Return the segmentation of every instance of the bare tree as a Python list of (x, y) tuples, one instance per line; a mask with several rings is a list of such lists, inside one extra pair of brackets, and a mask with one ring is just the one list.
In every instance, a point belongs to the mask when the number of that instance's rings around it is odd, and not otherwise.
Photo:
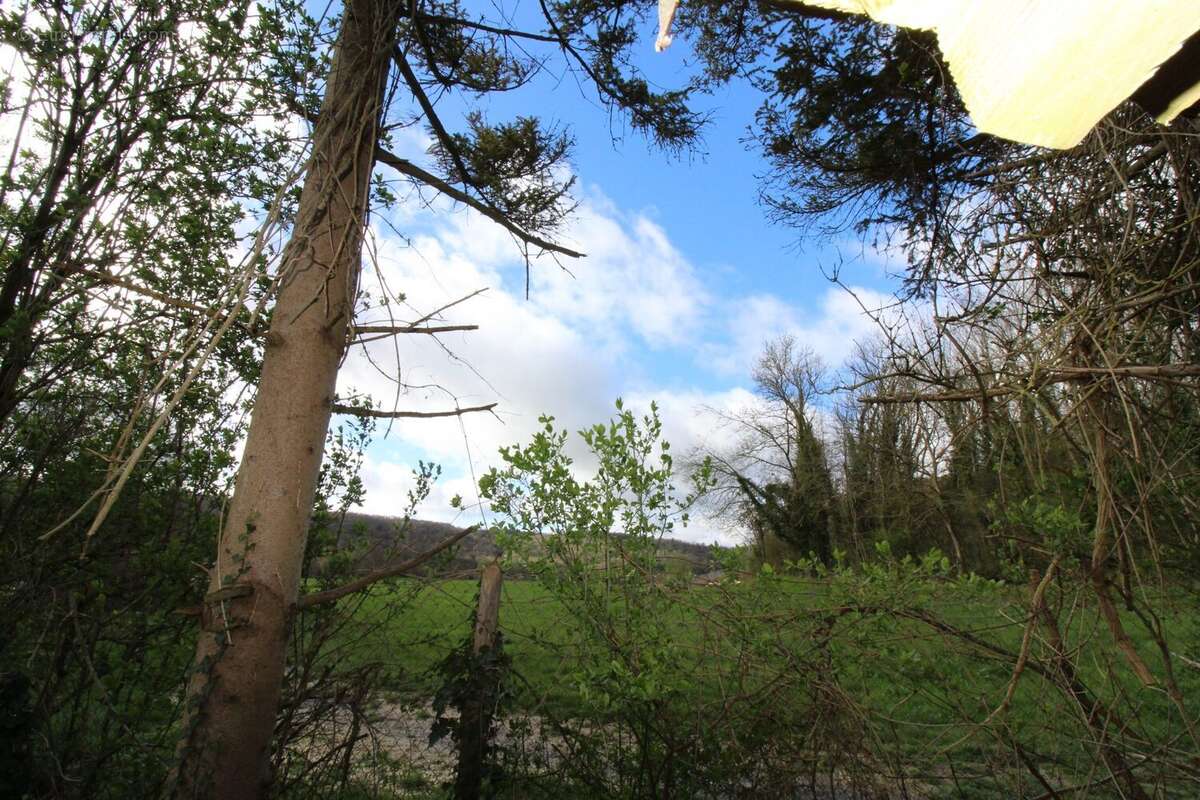
[[(1190, 746), (1200, 747), (1195, 720), (1176, 681), (1177, 646), (1167, 640), (1153, 598), (1170, 590), (1172, 568), (1195, 551), (1196, 506), (1188, 489), (1197, 474), (1197, 441), (1191, 411), (1197, 400), (1195, 320), (1200, 252), (1196, 179), (1200, 162), (1200, 138), (1193, 129), (1157, 133), (1132, 114), (1122, 114), (1101, 125), (1076, 151), (997, 165), (995, 183), (957, 206), (959, 240), (952, 256), (930, 265), (937, 337), (924, 348), (895, 336), (862, 401), (873, 408), (910, 404), (959, 407), (955, 414), (975, 429), (1008, 438), (1010, 455), (995, 464), (1000, 481), (1016, 479), (1019, 486), (997, 487), (1004, 516), (996, 522), (1016, 554), (1040, 571), (1031, 614), (1055, 656), (1058, 674), (1078, 677), (1078, 669), (1063, 650), (1055, 614), (1039, 600), (1052, 583), (1093, 607), (1120, 660), (1140, 684), (1162, 687), (1178, 708)], [(1128, 796), (1147, 796), (1124, 754), (1111, 745), (1116, 709), (1090, 710), (1085, 702), (1080, 717), (1094, 736), (1097, 756)], [(1136, 756), (1179, 769), (1164, 742), (1155, 742)], [(1126, 626), (1140, 625), (1154, 646), (1138, 648)]]
[(785, 335), (766, 343), (752, 374), (759, 402), (752, 407), (735, 412), (718, 414), (738, 439), (729, 451), (701, 452), (698, 456), (711, 458), (718, 480), (706, 499), (717, 515), (748, 525), (761, 558), (778, 563), (785, 559), (814, 555), (823, 562), (831, 560), (834, 493), (822, 427), (814, 401), (824, 389), (825, 369), (816, 355), (799, 345), (793, 337)]

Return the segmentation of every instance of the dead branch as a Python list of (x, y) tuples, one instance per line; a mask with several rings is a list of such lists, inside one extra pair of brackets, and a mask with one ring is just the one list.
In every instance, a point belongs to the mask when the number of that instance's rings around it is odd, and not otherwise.
[(220, 312), (210, 307), (205, 307), (167, 295), (110, 273), (86, 268), (78, 268), (77, 273), (93, 279), (103, 284), (121, 288), (161, 303), (168, 306), (188, 311), (207, 317), (214, 316)]
[[(351, 333), (352, 341), (360, 344), (397, 335), (413, 334), (434, 335), (445, 333), (463, 331), (474, 331), (479, 329), (478, 324), (460, 324), (458, 325), (426, 326), (418, 325), (396, 326), (377, 325), (351, 326)], [(370, 336), (364, 340), (364, 336)]]
[(388, 411), (354, 407), (341, 404), (333, 404), (332, 409), (333, 413), (345, 414), (361, 417), (384, 418), (388, 419), (407, 418), (431, 418), (460, 416), (464, 414), (478, 412), (491, 411), (499, 404), (494, 402), (489, 404), (443, 411)]
[(933, 393), (916, 392), (887, 395), (874, 395), (860, 398), (860, 402), (867, 405), (880, 404), (980, 401), (996, 397), (1027, 392), (1052, 384), (1103, 377), (1149, 380), (1200, 376), (1200, 364), (1165, 364), (1155, 365), (1095, 366), (1080, 366), (1058, 367), (1039, 376), (1035, 373), (1025, 386), (1004, 385), (989, 387), (978, 390), (962, 390)]
[(419, 567), (479, 529), (477, 524), (464, 529), (444, 540), (434, 547), (402, 563), (372, 571), (366, 575), (335, 588), (302, 596), (295, 602), (295, 609), (302, 610), (318, 605), (337, 601), (341, 598), (360, 591), (379, 581), (400, 576)]

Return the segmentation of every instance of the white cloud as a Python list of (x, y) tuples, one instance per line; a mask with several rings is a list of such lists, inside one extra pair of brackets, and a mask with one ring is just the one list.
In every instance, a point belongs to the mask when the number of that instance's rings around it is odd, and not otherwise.
[(787, 303), (777, 296), (761, 294), (738, 299), (732, 302), (725, 317), (725, 336), (708, 342), (701, 351), (702, 357), (719, 373), (729, 377), (746, 376), (757, 359), (765, 342), (780, 335), (792, 335), (803, 346), (811, 350), (823, 360), (827, 366), (836, 369), (854, 352), (854, 344), (879, 334), (880, 328), (872, 316), (888, 322), (894, 315), (891, 309), (896, 300), (892, 296), (868, 288), (829, 286), (822, 295), (816, 309), (805, 311)]
[[(362, 475), (367, 497), (359, 510), (372, 514), (400, 517), (408, 511), (409, 495), (416, 487), (413, 465), (368, 454), (364, 460)], [(456, 495), (466, 498), (475, 498), (475, 493), (469, 471), (460, 474), (444, 475), (431, 486), (429, 495), (420, 506), (416, 515), (421, 518), (469, 526), (481, 520), (475, 505), (458, 509), (451, 507), (451, 501)]]
[[(378, 281), (405, 297), (409, 305), (389, 307), (398, 321), (409, 321), (482, 288), (487, 291), (448, 311), (439, 323), (478, 323), (480, 331), (432, 337), (404, 336), (353, 349), (339, 377), (339, 392), (365, 391), (386, 407), (430, 411), (497, 401), (496, 413), (441, 419), (400, 419), (392, 426), (389, 444), (371, 450), (363, 471), (368, 494), (365, 508), (373, 513), (402, 514), (412, 469), (396, 452), (418, 452), (443, 464), (444, 476), (419, 516), (463, 523), (478, 521), (477, 511), (461, 514), (449, 508), (449, 498), (459, 493), (470, 506), (478, 500), (470, 476), (498, 463), (499, 446), (527, 442), (539, 426), (538, 415), (553, 413), (560, 428), (575, 431), (610, 417), (614, 398), (622, 394), (632, 408), (643, 410), (656, 400), (673, 452), (681, 456), (725, 433), (705, 407), (730, 413), (754, 401), (746, 387), (749, 368), (766, 338), (789, 331), (833, 364), (848, 355), (853, 341), (874, 328), (853, 298), (837, 289), (826, 291), (816, 309), (806, 313), (769, 294), (719, 299), (661, 226), (647, 215), (620, 210), (595, 190), (584, 199), (564, 240), (589, 254), (585, 259), (567, 262), (571, 275), (547, 258), (537, 260), (530, 275), (530, 299), (525, 300), (525, 267), (510, 234), (472, 212), (451, 213), (445, 202), (406, 218), (419, 233), (406, 242), (377, 225), (373, 245), (375, 275), (364, 278), (366, 288), (379, 294)], [(695, 541), (733, 541), (737, 535), (701, 517), (677, 535)], [(592, 464), (576, 436), (569, 450), (583, 476)], [(655, 373), (668, 358), (687, 367), (669, 382)], [(862, 289), (858, 295), (868, 307), (883, 305), (885, 296)], [(381, 322), (388, 317), (382, 308), (360, 313), (360, 321)], [(396, 368), (407, 386), (396, 400)], [(714, 375), (725, 385), (711, 388)]]
[(535, 303), (549, 312), (570, 314), (577, 324), (605, 339), (634, 333), (647, 347), (682, 346), (696, 337), (710, 298), (689, 262), (672, 244), (662, 228), (644, 215), (626, 215), (600, 198), (583, 202), (570, 234), (587, 258), (571, 266), (574, 277), (562, 270), (541, 268), (534, 272), (531, 295)]

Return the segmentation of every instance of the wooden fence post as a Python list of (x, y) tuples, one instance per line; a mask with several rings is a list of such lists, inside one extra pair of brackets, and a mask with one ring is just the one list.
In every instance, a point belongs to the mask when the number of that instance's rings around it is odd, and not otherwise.
[[(456, 800), (474, 800), (481, 796), (486, 761), (490, 742), (488, 734), (492, 723), (492, 707), (486, 700), (495, 694), (497, 675), (493, 669), (479, 668), (474, 676), (477, 691), (463, 704), (459, 726), (459, 758), (455, 786)], [(496, 646), (497, 639), (502, 572), (498, 564), (494, 562), (483, 568), (473, 638), (473, 654), (477, 665), (482, 663), (479, 657)]]
[(502, 572), (498, 564), (494, 562), (485, 567), (482, 573), (473, 644), (474, 653), (478, 656), (484, 648), (493, 648), (498, 628), (500, 594), (502, 582)]

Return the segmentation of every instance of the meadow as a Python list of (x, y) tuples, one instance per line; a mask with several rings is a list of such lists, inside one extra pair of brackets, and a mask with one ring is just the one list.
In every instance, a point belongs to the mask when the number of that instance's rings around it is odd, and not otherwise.
[[(1002, 765), (1026, 774), (1022, 761), (1037, 759), (1047, 780), (1061, 786), (1086, 781), (1094, 744), (1081, 721), (1079, 699), (1061, 690), (1054, 677), (1027, 669), (1011, 687), (1026, 628), (1027, 590), (976, 578), (909, 581), (889, 579), (883, 595), (852, 597), (845, 580), (768, 575), (711, 586), (659, 583), (668, 642), (654, 651), (672, 654), (656, 702), (678, 704), (717, 720), (749, 692), (767, 700), (757, 713), (781, 714), (831, 703), (829, 714), (811, 729), (796, 728), (796, 737), (829, 737), (813, 748), (860, 745), (831, 739), (871, 736), (870, 748), (903, 762), (941, 765), (921, 780), (954, 796), (991, 796), (1003, 786)], [(425, 702), (439, 687), (438, 663), (467, 637), (477, 589), (475, 580), (408, 580), (359, 598), (340, 637), (354, 662), (381, 664), (393, 700)], [(510, 659), (506, 713), (563, 719), (596, 712), (596, 675), (597, 635), (557, 597), (536, 580), (506, 580), (501, 605), (502, 645)], [(1163, 688), (1163, 665), (1150, 635), (1133, 615), (1124, 620), (1134, 645), (1155, 672), (1156, 685), (1143, 686), (1121, 657), (1100, 617), (1079, 597), (1058, 597), (1062, 630), (1080, 684), (1123, 721), (1113, 737), (1148, 742), (1176, 741), (1185, 733), (1178, 706)], [(1159, 603), (1166, 636), (1192, 658), (1200, 638), (1200, 617), (1194, 608), (1167, 600)], [(1176, 680), (1188, 705), (1200, 699), (1200, 670), (1176, 658)], [(1045, 644), (1033, 634), (1029, 660), (1045, 663)], [(905, 614), (871, 612), (885, 607)]]

